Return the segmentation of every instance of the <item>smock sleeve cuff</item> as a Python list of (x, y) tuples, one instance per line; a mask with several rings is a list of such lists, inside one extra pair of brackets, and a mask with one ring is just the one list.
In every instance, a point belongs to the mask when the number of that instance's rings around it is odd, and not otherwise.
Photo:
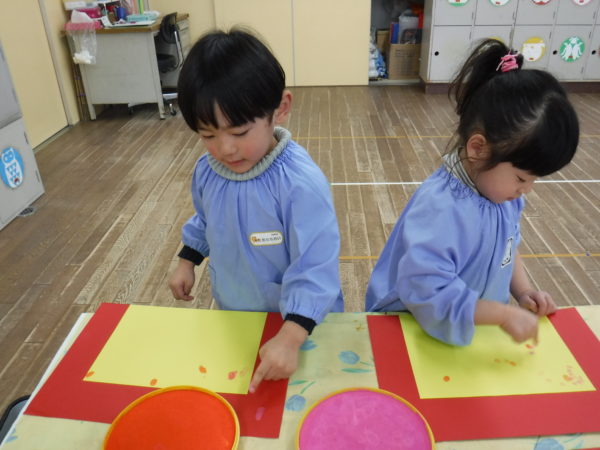
[(190, 261), (196, 265), (198, 265), (204, 260), (204, 256), (199, 252), (192, 248), (184, 245), (178, 254), (179, 257)]
[(312, 319), (296, 314), (289, 313), (285, 316), (284, 320), (296, 323), (305, 329), (308, 333), (310, 335), (316, 325), (316, 321)]

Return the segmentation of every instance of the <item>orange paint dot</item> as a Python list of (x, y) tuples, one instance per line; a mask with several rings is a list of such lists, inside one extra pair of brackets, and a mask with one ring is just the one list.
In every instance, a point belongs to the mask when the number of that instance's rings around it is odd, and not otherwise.
[(89, 371), (85, 376), (85, 378), (90, 377), (93, 375), (94, 375), (95, 372), (93, 371)]
[(232, 371), (228, 373), (228, 378), (229, 380), (233, 380), (237, 375), (237, 371)]
[(533, 349), (534, 347), (534, 346), (530, 344), (526, 344), (526, 347), (529, 349)]
[(573, 380), (573, 377), (566, 374), (564, 376), (563, 374), (563, 379), (564, 377), (565, 381), (569, 381)]
[(516, 366), (517, 365), (516, 362), (512, 361), (508, 361), (509, 364), (513, 366)]
[(150, 381), (150, 385), (153, 386), (155, 386), (157, 384), (157, 380), (158, 379), (154, 378)]
[(445, 376), (444, 375), (443, 380), (446, 382), (450, 381), (450, 377), (449, 376)]
[(494, 362), (499, 363), (501, 362), (501, 360), (497, 358), (496, 359), (495, 357)]
[(200, 373), (204, 373), (203, 374), (207, 373), (207, 369), (203, 366), (201, 365), (200, 367), (199, 365), (199, 369)]

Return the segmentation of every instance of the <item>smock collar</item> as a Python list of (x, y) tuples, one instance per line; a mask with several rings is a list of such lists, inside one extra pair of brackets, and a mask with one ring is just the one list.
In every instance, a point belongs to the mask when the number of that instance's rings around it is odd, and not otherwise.
[(236, 173), (214, 158), (209, 154), (207, 157), (208, 164), (216, 173), (225, 178), (234, 181), (246, 181), (254, 178), (265, 172), (284, 150), (291, 139), (291, 133), (286, 129), (282, 127), (275, 127), (274, 132), (274, 137), (277, 142), (276, 146), (268, 153), (255, 165), (249, 171), (242, 173)]

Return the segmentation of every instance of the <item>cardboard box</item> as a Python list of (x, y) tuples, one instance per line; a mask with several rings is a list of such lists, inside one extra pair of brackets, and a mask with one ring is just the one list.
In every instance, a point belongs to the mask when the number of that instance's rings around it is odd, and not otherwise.
[(390, 80), (413, 79), (418, 78), (419, 74), (421, 44), (390, 44), (387, 56), (387, 61), (388, 77)]
[(387, 55), (390, 43), (389, 29), (381, 29), (376, 31), (376, 40), (375, 44), (382, 54), (383, 55)]

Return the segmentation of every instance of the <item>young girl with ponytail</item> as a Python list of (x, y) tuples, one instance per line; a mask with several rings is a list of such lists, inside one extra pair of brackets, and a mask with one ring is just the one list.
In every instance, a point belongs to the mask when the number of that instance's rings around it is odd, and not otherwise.
[[(476, 324), (498, 325), (517, 342), (537, 338), (538, 318), (556, 311), (556, 306), (550, 294), (533, 288), (526, 274), (517, 249), (521, 238), (519, 221), (524, 205), (524, 195), (531, 190), (536, 179), (556, 172), (571, 161), (578, 145), (579, 127), (576, 114), (559, 82), (550, 73), (539, 70), (522, 70), (523, 57), (496, 40), (488, 39), (479, 44), (470, 55), (451, 85), (450, 94), (455, 101), (459, 124), (442, 165), (414, 193), (390, 236), (370, 278), (366, 296), (366, 311), (410, 311), (428, 334), (451, 345), (466, 345), (471, 342)], [(519, 306), (508, 303), (511, 293)]]

